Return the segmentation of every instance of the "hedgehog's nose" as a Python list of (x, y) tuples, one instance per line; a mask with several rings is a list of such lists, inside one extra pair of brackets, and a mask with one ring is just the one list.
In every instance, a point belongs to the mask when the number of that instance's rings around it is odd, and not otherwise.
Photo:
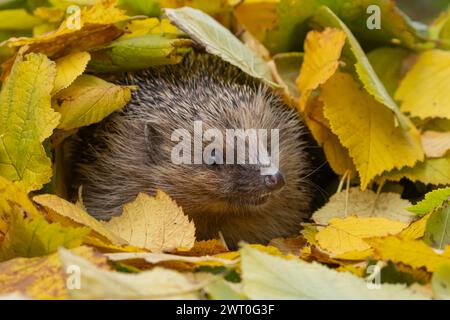
[(285, 185), (285, 181), (283, 176), (281, 172), (279, 171), (277, 171), (277, 172), (271, 175), (268, 175), (264, 176), (264, 182), (267, 188), (271, 190), (276, 190), (280, 189)]

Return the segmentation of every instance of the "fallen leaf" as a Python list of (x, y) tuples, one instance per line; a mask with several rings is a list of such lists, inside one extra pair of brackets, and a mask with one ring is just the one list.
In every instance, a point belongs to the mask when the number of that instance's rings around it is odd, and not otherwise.
[(450, 149), (450, 132), (444, 132), (426, 131), (421, 134), (421, 139), (424, 150), (426, 156), (430, 158), (436, 158), (443, 157)]
[(52, 94), (55, 94), (71, 85), (74, 80), (84, 72), (88, 63), (90, 59), (90, 54), (86, 52), (76, 52), (60, 58), (56, 60), (56, 68), (57, 72), (53, 89)]
[[(405, 166), (412, 166), (418, 161), (422, 161), (424, 156), (418, 134), (415, 128), (407, 131), (395, 126), (395, 120), (393, 115), (387, 108), (380, 108), (379, 104), (359, 87), (349, 74), (342, 73), (336, 73), (322, 88), (320, 99), (324, 102), (324, 115), (330, 121), (331, 129), (339, 138), (341, 142), (349, 151), (350, 155), (353, 159), (361, 180), (361, 189), (365, 189), (371, 180), (384, 171), (389, 171), (394, 168), (401, 168)], [(355, 135), (357, 131), (365, 134)], [(398, 157), (399, 153), (403, 157)]]
[(198, 10), (188, 7), (184, 7), (179, 9), (166, 9), (165, 12), (168, 18), (180, 29), (187, 33), (196, 42), (204, 46), (206, 51), (219, 57), (242, 70), (244, 72), (256, 78), (260, 79), (273, 86), (275, 85), (272, 81), (270, 69), (265, 62), (242, 43), (227, 29), (208, 15)]
[(332, 218), (345, 218), (346, 216), (369, 217), (378, 217), (408, 223), (412, 221), (415, 216), (406, 209), (412, 205), (408, 200), (402, 199), (400, 195), (396, 193), (382, 193), (378, 194), (370, 190), (361, 191), (357, 186), (332, 195), (327, 203), (313, 214), (312, 219), (317, 223), (327, 225)]
[(371, 290), (364, 280), (347, 272), (339, 272), (316, 263), (308, 263), (298, 259), (286, 259), (268, 254), (246, 246), (240, 250), (242, 258), (242, 280), (244, 288), (244, 292), (249, 298), (261, 300), (268, 299), (272, 300), (279, 299), (336, 299), (340, 300), (353, 299), (363, 300), (368, 299), (384, 299), (388, 300), (403, 299), (426, 299), (426, 298), (403, 285), (381, 284), (378, 290)]
[(199, 299), (199, 290), (212, 280), (196, 283), (183, 274), (170, 270), (156, 267), (150, 271), (146, 271), (136, 274), (130, 274), (104, 270), (99, 268), (89, 261), (67, 250), (59, 249), (59, 255), (65, 266), (74, 265), (78, 266), (82, 270), (81, 274), (81, 280), (82, 285), (80, 289), (69, 290), (70, 298), (75, 299), (92, 300), (103, 299)]
[(190, 249), (194, 246), (195, 238), (195, 226), (183, 212), (181, 208), (166, 194), (159, 189), (154, 197), (144, 193), (140, 193), (135, 200), (129, 203), (125, 204), (122, 215), (118, 217), (114, 217), (104, 225), (112, 232), (118, 235), (122, 238), (128, 241), (130, 245), (145, 248), (155, 252), (167, 252), (176, 250), (178, 248)]
[(351, 216), (344, 219), (336, 218), (330, 220), (328, 226), (316, 234), (316, 239), (320, 247), (335, 255), (340, 255), (348, 252), (359, 251), (365, 251), (370, 249), (370, 245), (363, 238), (378, 237), (397, 234), (407, 227), (406, 223), (386, 219), (386, 218), (373, 217), (359, 218)]
[(113, 112), (125, 106), (131, 97), (131, 88), (129, 87), (112, 84), (92, 75), (81, 75), (67, 88), (59, 92), (55, 97), (57, 104), (54, 108), (61, 113), (61, 120), (58, 128), (66, 130), (70, 130), (76, 128), (89, 125), (100, 121)]
[[(64, 267), (57, 252), (47, 256), (31, 258), (17, 258), (1, 263), (0, 264), (0, 295), (14, 292), (18, 292), (35, 299), (68, 299), (67, 284), (65, 278), (68, 269)], [(85, 247), (79, 247), (69, 250), (72, 252), (86, 259), (92, 263), (103, 269), (109, 269), (106, 258), (104, 256), (97, 253), (91, 248)]]
[(298, 89), (301, 94), (298, 105), (300, 111), (305, 111), (305, 106), (312, 91), (316, 89), (323, 84), (335, 73), (339, 66), (339, 60), (346, 36), (344, 32), (338, 29), (326, 28), (323, 32), (314, 31), (310, 31), (307, 36), (304, 43), (304, 56), (299, 77), (296, 82)]
[(450, 201), (450, 187), (442, 188), (434, 190), (425, 194), (424, 199), (420, 201), (413, 206), (409, 207), (407, 210), (414, 213), (418, 215), (423, 215), (428, 213), (440, 206), (446, 201)]
[(440, 158), (427, 158), (423, 161), (421, 161), (412, 167), (405, 167), (401, 169), (396, 169), (384, 174), (380, 177), (381, 180), (400, 181), (403, 177), (415, 182), (419, 181), (425, 184), (440, 185), (444, 186), (449, 185), (450, 179), (450, 153), (444, 157)]
[(403, 263), (411, 266), (417, 268), (425, 267), (430, 272), (434, 272), (442, 263), (450, 263), (450, 251), (448, 246), (442, 254), (437, 253), (423, 241), (419, 240), (406, 240), (393, 236), (389, 236), (391, 237), (367, 239), (366, 240), (374, 249), (378, 258), (385, 260), (391, 260), (394, 262)]
[(434, 272), (432, 278), (431, 283), (433, 291), (435, 298), (443, 300), (450, 300), (450, 264), (443, 264)]
[(431, 246), (435, 248), (443, 250), (450, 242), (450, 204), (448, 203), (432, 212), (427, 222), (425, 231), (424, 236), (424, 241)]
[(13, 208), (11, 220), (6, 234), (0, 246), (0, 260), (2, 261), (18, 257), (33, 257), (45, 255), (56, 252), (59, 247), (73, 248), (81, 245), (85, 236), (91, 231), (87, 228), (80, 228), (64, 227), (57, 223), (48, 223), (43, 217), (25, 218), (20, 210)]
[(398, 235), (401, 238), (409, 240), (415, 240), (423, 237), (425, 232), (426, 226), (431, 213), (430, 213), (411, 223), (408, 227), (401, 231)]
[(103, 239), (115, 245), (123, 245), (127, 243), (126, 241), (110, 231), (101, 223), (78, 206), (67, 201), (55, 195), (45, 194), (33, 197), (33, 201), (46, 208), (50, 217), (53, 221), (57, 221), (66, 226), (84, 226), (89, 227), (98, 238)]
[(450, 89), (450, 52), (439, 50), (430, 50), (421, 54), (416, 63), (403, 79), (396, 93), (395, 98), (401, 102), (401, 110), (415, 116), (423, 119), (436, 117), (450, 119), (450, 99), (447, 93)]
[(49, 182), (52, 175), (51, 161), (46, 154), (42, 142), (49, 137), (58, 123), (60, 115), (51, 108), (50, 101), (50, 93), (52, 89), (56, 72), (55, 64), (42, 54), (28, 54), (23, 58), (19, 55), (8, 78), (3, 82), (0, 99), (0, 174), (12, 181), (16, 181), (26, 191), (36, 190), (41, 188), (45, 183)]

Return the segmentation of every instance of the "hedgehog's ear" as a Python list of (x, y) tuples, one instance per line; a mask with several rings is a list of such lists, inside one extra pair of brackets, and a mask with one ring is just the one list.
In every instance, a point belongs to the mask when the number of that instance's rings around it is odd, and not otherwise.
[(152, 163), (157, 163), (158, 159), (157, 160), (159, 152), (154, 152), (159, 149), (158, 147), (161, 142), (162, 137), (160, 133), (154, 125), (153, 123), (146, 123), (144, 127), (145, 145), (148, 158)]

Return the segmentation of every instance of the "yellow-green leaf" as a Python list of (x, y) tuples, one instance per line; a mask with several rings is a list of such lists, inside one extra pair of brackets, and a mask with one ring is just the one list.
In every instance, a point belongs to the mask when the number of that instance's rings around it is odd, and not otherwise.
[(382, 175), (381, 178), (383, 180), (398, 181), (403, 178), (407, 178), (414, 182), (420, 181), (426, 184), (441, 185), (450, 185), (450, 154), (445, 157), (441, 158), (427, 158), (422, 162), (418, 162), (415, 166), (411, 167), (406, 167), (402, 169), (398, 170), (394, 170)]
[[(17, 258), (1, 263), (0, 264), (0, 295), (15, 292), (19, 292), (33, 299), (68, 299), (66, 275), (66, 269), (60, 259), (58, 252), (53, 254), (41, 257), (29, 258)], [(69, 250), (73, 253), (81, 256), (102, 269), (109, 269), (106, 257), (96, 252), (92, 248), (84, 247), (79, 247)]]
[(362, 239), (373, 237), (378, 237), (395, 234), (400, 232), (407, 227), (406, 223), (376, 217), (360, 218), (351, 216), (343, 219), (335, 218), (330, 220), (330, 224), (316, 235), (316, 239), (321, 247), (331, 253), (338, 255), (348, 252), (355, 251), (364, 251), (370, 249), (370, 246)]
[(350, 155), (353, 159), (361, 180), (361, 188), (365, 189), (372, 179), (383, 172), (406, 166), (412, 166), (418, 161), (422, 161), (424, 156), (420, 141), (420, 137), (414, 127), (407, 131), (395, 126), (394, 116), (388, 109), (380, 107), (379, 103), (361, 88), (357, 84), (350, 75), (343, 73), (337, 73), (322, 86), (321, 98), (324, 103), (324, 115), (330, 121), (331, 129), (339, 138), (342, 143), (349, 151)]
[(56, 60), (56, 65), (57, 73), (53, 90), (52, 93), (53, 95), (63, 89), (67, 88), (75, 79), (83, 73), (90, 59), (90, 54), (87, 52), (76, 52), (60, 58)]
[(402, 101), (401, 110), (409, 113), (413, 116), (424, 119), (437, 117), (450, 119), (450, 97), (448, 93), (450, 90), (450, 52), (439, 50), (431, 50), (423, 53), (415, 64), (402, 81), (395, 95), (396, 99)]
[(55, 195), (45, 194), (33, 197), (33, 201), (46, 208), (51, 219), (60, 223), (66, 226), (78, 226), (76, 227), (84, 226), (89, 227), (94, 232), (89, 236), (96, 236), (104, 241), (105, 239), (115, 245), (121, 245), (126, 244), (126, 241), (110, 231), (101, 223), (82, 209), (81, 207), (71, 203)]
[(0, 10), (0, 30), (9, 30), (13, 31), (22, 30), (29, 30), (42, 22), (42, 20), (34, 16), (29, 14), (26, 10), (21, 8), (21, 9)]
[(24, 59), (19, 55), (8, 77), (3, 84), (0, 96), (0, 175), (17, 182), (27, 191), (39, 189), (50, 180), (52, 173), (51, 163), (41, 143), (49, 137), (58, 123), (60, 115), (51, 108), (50, 99), (50, 93), (53, 88), (54, 79), (56, 74), (55, 64), (42, 54), (28, 54)]
[(12, 219), (5, 237), (0, 248), (0, 260), (6, 260), (17, 257), (33, 257), (45, 255), (55, 252), (60, 247), (73, 248), (81, 245), (85, 236), (90, 233), (90, 228), (79, 228), (63, 227), (58, 223), (48, 223), (43, 217), (25, 218), (20, 210), (13, 210)]
[(379, 257), (384, 260), (391, 260), (394, 262), (403, 263), (411, 266), (417, 268), (425, 267), (430, 272), (435, 271), (438, 267), (444, 263), (450, 263), (450, 251), (448, 245), (444, 252), (440, 254), (436, 252), (424, 242), (420, 240), (406, 240), (393, 236), (383, 238), (367, 239), (366, 241), (372, 246)]
[(68, 130), (92, 124), (100, 121), (113, 112), (123, 107), (129, 100), (131, 96), (131, 88), (113, 84), (91, 75), (82, 75), (75, 80), (71, 86), (59, 92), (56, 96), (56, 100), (59, 104), (56, 108), (61, 114), (61, 121), (58, 128)]

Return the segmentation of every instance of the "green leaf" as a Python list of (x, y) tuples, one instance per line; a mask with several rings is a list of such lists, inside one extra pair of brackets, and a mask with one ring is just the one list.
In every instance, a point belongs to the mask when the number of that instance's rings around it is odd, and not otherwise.
[(443, 264), (434, 272), (432, 278), (431, 283), (435, 298), (445, 300), (450, 300), (450, 264)]
[(158, 65), (175, 64), (181, 61), (185, 54), (191, 50), (192, 41), (188, 39), (174, 39), (162, 35), (152, 34), (118, 40), (113, 42), (106, 48), (92, 53), (92, 59), (88, 65), (89, 70), (97, 72), (115, 72), (120, 71), (144, 69)]
[(156, 17), (161, 15), (161, 9), (159, 0), (119, 0), (118, 2), (119, 6), (125, 8), (128, 14), (133, 15), (141, 15), (152, 16)]
[[(351, 1), (333, 0), (280, 0), (276, 8), (278, 19), (270, 31), (269, 29), (263, 42), (272, 53), (286, 52), (301, 49), (301, 44), (308, 30), (308, 22), (321, 6), (328, 6), (347, 25), (358, 38), (371, 45), (389, 45), (394, 42), (411, 49), (418, 47), (421, 43), (421, 39), (422, 35), (426, 34), (426, 26), (411, 21), (402, 11), (398, 9), (395, 2), (390, 0), (355, 0)], [(380, 8), (381, 28), (369, 30), (367, 26), (367, 21), (370, 15), (366, 12), (369, 5), (376, 5)]]
[(406, 49), (395, 47), (382, 47), (374, 50), (368, 53), (367, 56), (375, 72), (379, 78), (390, 95), (390, 96), (394, 96), (402, 76), (402, 72), (404, 60), (409, 56), (410, 52)]
[(400, 181), (403, 177), (415, 182), (419, 181), (426, 184), (439, 185), (445, 186), (450, 184), (450, 154), (445, 157), (441, 158), (428, 158), (423, 161), (419, 162), (412, 167), (405, 167), (401, 170), (396, 169), (381, 176), (381, 179), (393, 181)]
[(426, 297), (409, 289), (403, 285), (381, 284), (379, 288), (375, 290), (370, 288), (364, 280), (350, 273), (336, 271), (314, 262), (310, 263), (297, 259), (286, 259), (265, 253), (245, 245), (241, 250), (241, 259), (242, 279), (244, 287), (244, 293), (251, 299), (332, 299), (344, 300), (349, 299), (386, 299), (390, 300), (403, 299), (426, 299)]
[(450, 205), (447, 203), (441, 208), (432, 213), (430, 217), (427, 222), (424, 237), (424, 241), (431, 246), (443, 250), (450, 241)]
[(51, 108), (50, 97), (56, 73), (55, 64), (42, 54), (28, 54), (23, 61), (20, 55), (13, 66), (10, 74), (3, 84), (0, 96), (0, 174), (12, 181), (18, 181), (26, 191), (39, 189), (51, 179), (52, 171), (50, 159), (46, 155), (42, 143), (45, 139), (49, 137), (59, 121), (60, 115)]
[(450, 187), (445, 188), (437, 189), (427, 193), (422, 201), (419, 202), (413, 206), (406, 209), (418, 215), (424, 215), (432, 211), (436, 208), (440, 206), (446, 201), (450, 201)]
[(196, 42), (204, 46), (207, 52), (218, 56), (250, 75), (256, 78), (263, 80), (270, 85), (278, 86), (272, 82), (270, 69), (264, 61), (241, 42), (227, 29), (208, 15), (198, 10), (188, 7), (184, 7), (179, 9), (166, 9), (165, 11), (168, 18), (180, 29), (187, 33)]
[(8, 10), (0, 10), (0, 30), (9, 30), (13, 31), (20, 30), (30, 30), (34, 27), (42, 22), (42, 20), (34, 16), (29, 14), (25, 9), (12, 9)]
[(241, 285), (239, 284), (232, 283), (222, 279), (219, 279), (206, 287), (205, 289), (210, 299), (215, 300), (243, 300), (247, 299), (241, 291), (242, 291)]
[(13, 208), (12, 220), (8, 230), (0, 248), (0, 260), (6, 260), (17, 257), (33, 257), (46, 255), (55, 252), (60, 247), (73, 248), (81, 245), (85, 236), (90, 233), (90, 228), (79, 228), (63, 227), (58, 223), (48, 223), (43, 217), (25, 218), (20, 210), (16, 207)]
[(364, 52), (359, 43), (345, 23), (340, 20), (338, 16), (331, 11), (328, 7), (323, 6), (319, 8), (314, 19), (323, 26), (327, 26), (341, 29), (346, 33), (347, 44), (344, 49), (344, 55), (350, 57), (355, 64), (355, 68), (359, 78), (367, 92), (373, 96), (380, 103), (393, 111), (402, 127), (409, 128), (410, 124), (409, 119), (402, 114), (399, 108), (393, 99), (389, 94), (377, 75)]
[(61, 91), (56, 95), (56, 100), (59, 104), (55, 107), (61, 114), (61, 121), (58, 128), (68, 130), (92, 124), (100, 121), (113, 112), (123, 107), (129, 100), (131, 96), (131, 91), (130, 87), (116, 85), (105, 81), (97, 77), (89, 75), (81, 75), (68, 88)]

